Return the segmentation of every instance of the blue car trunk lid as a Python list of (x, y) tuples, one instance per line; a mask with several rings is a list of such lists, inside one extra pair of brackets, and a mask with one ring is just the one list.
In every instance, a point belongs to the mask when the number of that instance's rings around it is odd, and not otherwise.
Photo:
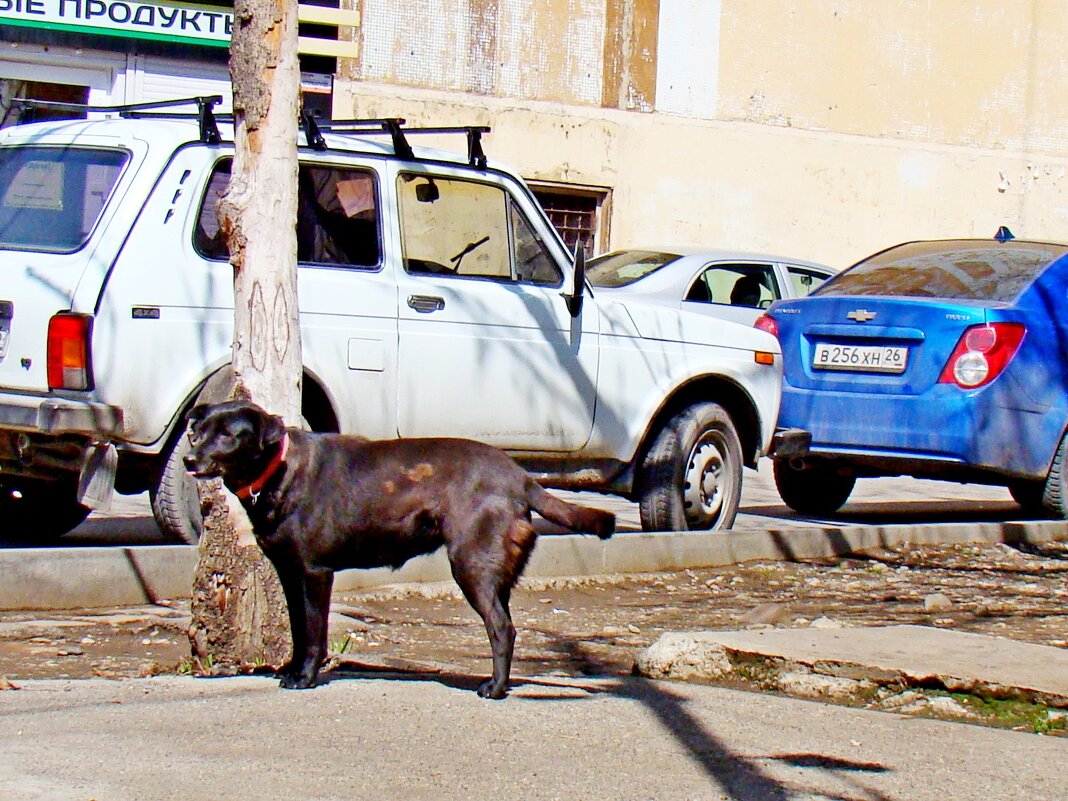
[(782, 302), (774, 311), (784, 352), (792, 351), (795, 357), (785, 359), (785, 381), (795, 388), (883, 394), (918, 395), (928, 390), (937, 382), (958, 340), (969, 326), (982, 324), (999, 315), (996, 309), (971, 302), (952, 302), (913, 298), (828, 296), (805, 298), (803, 315), (797, 304)]

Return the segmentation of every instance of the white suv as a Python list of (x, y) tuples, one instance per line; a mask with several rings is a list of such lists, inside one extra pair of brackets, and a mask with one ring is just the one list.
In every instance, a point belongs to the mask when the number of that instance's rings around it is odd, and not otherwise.
[[(444, 435), (473, 438), (504, 448), (548, 486), (616, 493), (639, 501), (646, 530), (728, 528), (737, 512), (743, 465), (752, 466), (770, 444), (778, 408), (782, 364), (775, 338), (755, 329), (628, 299), (604, 302), (584, 283), (581, 261), (573, 259), (521, 178), (483, 156), (480, 128), (414, 129), (395, 119), (317, 125), (306, 117), (300, 143), (298, 242), (304, 417), (312, 430), (350, 432), (374, 438)], [(211, 115), (214, 98), (200, 98), (189, 115), (139, 106), (108, 110), (119, 116), (25, 124), (0, 133), (0, 535), (59, 535), (118, 493), (149, 492), (159, 527), (177, 541), (195, 541), (201, 525), (194, 484), (182, 468), (184, 413), (199, 399), (217, 398), (229, 372), (232, 326), (232, 271), (216, 220), (215, 203), (227, 184), (233, 149), (231, 128)], [(422, 133), (466, 135), (466, 154), (410, 147), (409, 140)]]

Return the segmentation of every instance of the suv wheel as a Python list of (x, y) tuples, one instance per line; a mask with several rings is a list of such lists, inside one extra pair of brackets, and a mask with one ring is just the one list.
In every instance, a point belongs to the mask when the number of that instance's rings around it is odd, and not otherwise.
[(74, 483), (70, 481), (51, 481), (18, 480), (0, 482), (0, 519), (2, 527), (0, 534), (3, 538), (23, 541), (41, 539), (51, 539), (65, 534), (83, 522), (90, 512), (89, 508), (76, 501)]
[(187, 435), (188, 426), (183, 423), (179, 435), (172, 443), (158, 481), (149, 493), (153, 514), (160, 531), (168, 541), (183, 544), (196, 544), (201, 536), (203, 525), (199, 493), (195, 479), (186, 471), (183, 459), (192, 449)]
[(728, 529), (733, 524), (739, 505), (742, 480), (742, 457), (739, 439), (731, 418), (719, 404), (707, 402), (693, 405), (676, 414), (659, 433), (644, 460), (639, 473), (639, 505), (643, 531), (674, 531)]
[(793, 466), (789, 459), (775, 459), (774, 464), (774, 478), (777, 489), (783, 501), (796, 512), (807, 515), (822, 515), (833, 514), (846, 502), (856, 484), (856, 476), (831, 464), (808, 464), (800, 468)]
[[(150, 499), (154, 518), (161, 532), (168, 541), (181, 544), (197, 544), (203, 531), (203, 519), (197, 482), (186, 470), (183, 459), (191, 449), (188, 434), (188, 426), (183, 415), (176, 436), (172, 439), (156, 485), (150, 489)], [(193, 405), (222, 402), (230, 398), (232, 386), (232, 374), (227, 367), (210, 376), (197, 396)]]

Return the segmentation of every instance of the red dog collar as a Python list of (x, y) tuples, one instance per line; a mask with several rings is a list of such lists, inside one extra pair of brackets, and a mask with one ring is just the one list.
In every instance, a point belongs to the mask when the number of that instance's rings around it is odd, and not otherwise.
[(250, 500), (255, 503), (262, 489), (284, 463), (285, 458), (288, 448), (288, 432), (285, 432), (280, 446), (274, 457), (270, 461), (260, 476), (250, 484), (237, 490), (235, 494), (241, 500)]

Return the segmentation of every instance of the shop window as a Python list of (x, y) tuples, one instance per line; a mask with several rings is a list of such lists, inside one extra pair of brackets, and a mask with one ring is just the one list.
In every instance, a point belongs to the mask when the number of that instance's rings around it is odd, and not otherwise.
[(31, 81), (0, 79), (0, 108), (2, 112), (0, 127), (29, 122), (60, 119), (84, 119), (88, 115), (83, 111), (66, 111), (47, 109), (27, 109), (21, 111), (10, 102), (15, 99), (27, 99), (88, 105), (90, 87), (84, 86), (59, 84)]

